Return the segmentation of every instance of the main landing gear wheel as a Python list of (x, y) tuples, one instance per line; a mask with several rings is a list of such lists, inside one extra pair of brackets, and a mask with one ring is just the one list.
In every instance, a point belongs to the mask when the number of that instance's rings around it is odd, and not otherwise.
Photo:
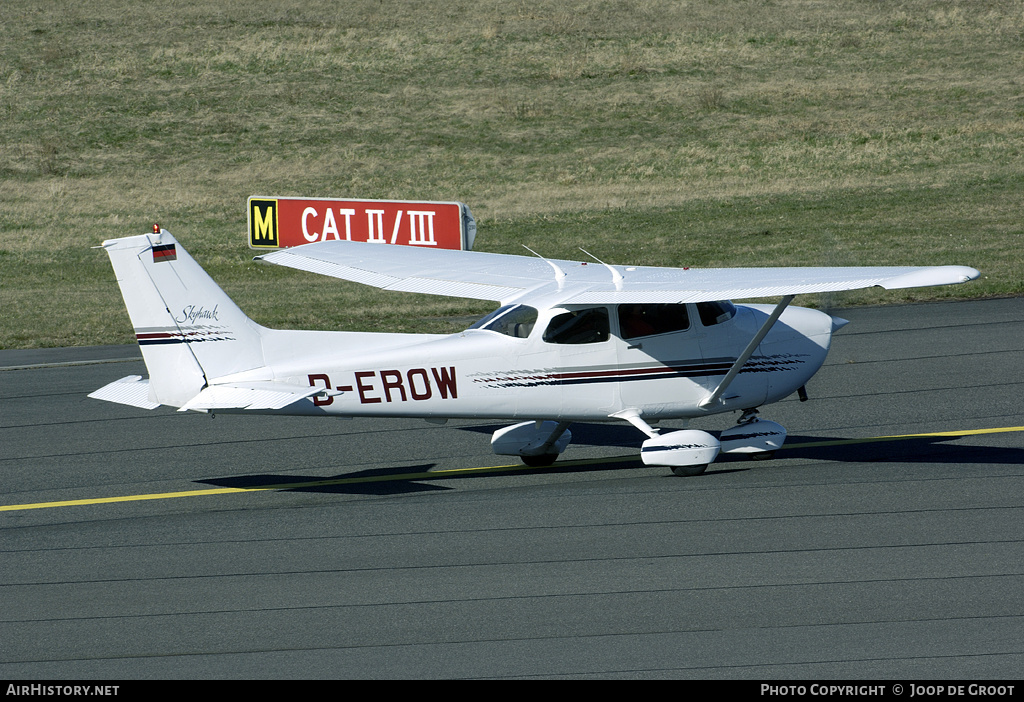
[(512, 455), (519, 456), (525, 465), (531, 467), (544, 467), (552, 465), (570, 442), (572, 435), (568, 430), (569, 422), (557, 422), (549, 420), (539, 420), (520, 423), (494, 432), (491, 441), (492, 450), (498, 455)]
[(720, 441), (707, 432), (696, 430), (679, 430), (661, 434), (655, 434), (641, 444), (641, 459), (645, 465), (669, 466), (675, 475), (684, 477), (699, 475), (705, 471), (710, 463), (714, 461), (720, 451)]

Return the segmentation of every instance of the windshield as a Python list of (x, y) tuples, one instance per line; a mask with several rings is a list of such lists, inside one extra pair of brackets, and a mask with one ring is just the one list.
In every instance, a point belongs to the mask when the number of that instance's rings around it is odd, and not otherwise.
[(483, 329), (496, 332), (516, 338), (527, 338), (532, 331), (537, 319), (538, 313), (535, 308), (524, 305), (507, 305), (498, 309), (474, 323), (469, 329)]

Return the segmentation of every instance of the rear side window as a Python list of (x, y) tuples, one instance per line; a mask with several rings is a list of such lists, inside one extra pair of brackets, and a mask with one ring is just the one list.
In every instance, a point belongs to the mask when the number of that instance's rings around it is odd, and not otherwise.
[(599, 307), (567, 312), (556, 316), (552, 319), (544, 333), (543, 338), (544, 342), (559, 344), (586, 344), (606, 341), (609, 337), (609, 316), (607, 308)]
[(736, 308), (730, 301), (717, 301), (715, 302), (705, 302), (697, 303), (696, 306), (703, 326), (708, 327), (728, 321), (734, 317), (736, 313)]
[(622, 339), (628, 339), (686, 330), (690, 325), (686, 304), (656, 303), (651, 304), (625, 304), (618, 307), (620, 331)]

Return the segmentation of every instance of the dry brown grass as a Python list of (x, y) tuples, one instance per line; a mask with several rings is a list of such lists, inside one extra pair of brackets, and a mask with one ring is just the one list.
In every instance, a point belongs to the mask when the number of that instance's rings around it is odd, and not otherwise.
[[(472, 302), (386, 297), (288, 272), (271, 274), (246, 262), (244, 203), (253, 194), (464, 200), (480, 221), (478, 248), (513, 252), (522, 242), (567, 257), (579, 243), (609, 259), (642, 263), (704, 262), (722, 265), (809, 263), (966, 263), (983, 269), (988, 279), (955, 294), (1024, 293), (1024, 265), (1014, 253), (1021, 233), (1018, 196), (1024, 179), (1024, 1), (1004, 0), (807, 3), (800, 0), (692, 2), (414, 2), (391, 0), (352, 2), (85, 2), (9, 0), (0, 7), (0, 329), (0, 347), (126, 341), (130, 331), (105, 260), (87, 248), (106, 238), (144, 231), (156, 220), (171, 229), (247, 307), (264, 324), (370, 327), (383, 303), (388, 323), (405, 328), (440, 328), (417, 320), (478, 309)], [(292, 301), (313, 289), (317, 298), (300, 311)]]

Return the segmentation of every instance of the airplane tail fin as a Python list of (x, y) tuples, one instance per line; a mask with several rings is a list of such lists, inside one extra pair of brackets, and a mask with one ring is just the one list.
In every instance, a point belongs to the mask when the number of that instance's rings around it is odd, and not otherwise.
[(150, 376), (148, 398), (151, 402), (181, 407), (203, 390), (208, 380), (263, 366), (262, 327), (251, 321), (168, 232), (161, 229), (150, 234), (107, 240), (102, 245), (109, 255)]

